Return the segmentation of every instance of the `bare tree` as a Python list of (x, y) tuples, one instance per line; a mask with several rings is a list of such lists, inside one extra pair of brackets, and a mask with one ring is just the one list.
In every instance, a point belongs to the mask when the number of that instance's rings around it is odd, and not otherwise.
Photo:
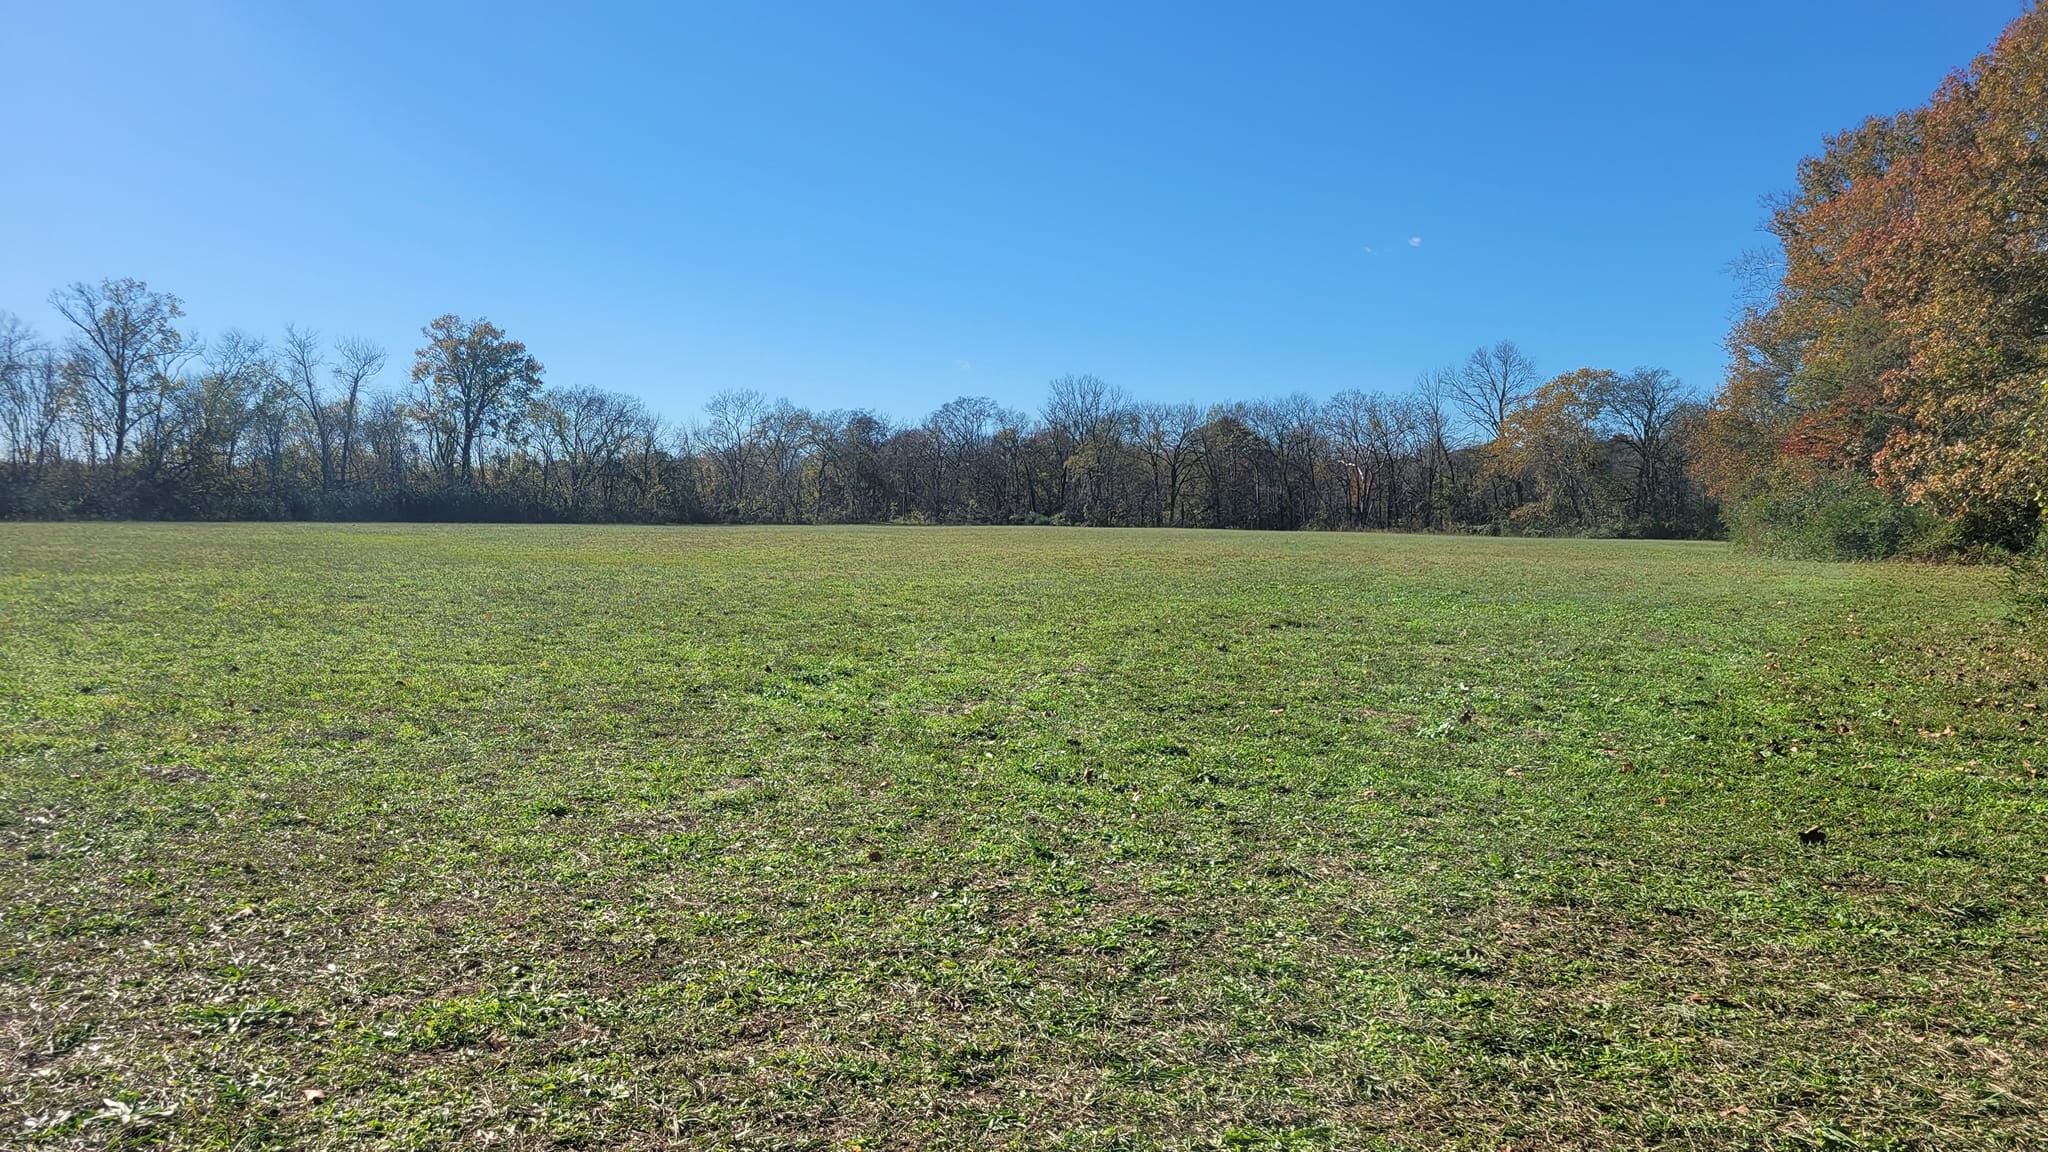
[(1129, 403), (1122, 392), (1091, 374), (1069, 374), (1050, 381), (1049, 394), (1042, 414), (1063, 462), (1063, 506), (1080, 520), (1100, 521), (1108, 510), (1108, 490), (1113, 472), (1114, 457), (1122, 445), (1124, 428), (1129, 416)]
[(1376, 477), (1369, 458), (1372, 441), (1371, 427), (1375, 412), (1385, 398), (1354, 389), (1337, 393), (1323, 407), (1320, 420), (1336, 464), (1343, 470), (1349, 511), (1354, 521), (1363, 523), (1368, 513)]
[(408, 479), (415, 469), (413, 458), (418, 455), (413, 408), (404, 398), (389, 391), (380, 391), (366, 398), (363, 413), (361, 432), (370, 467), (369, 482), (390, 494), (404, 494), (409, 488)]
[(1451, 411), (1455, 402), (1453, 387), (1454, 372), (1449, 368), (1424, 374), (1416, 381), (1415, 392), (1417, 410), (1421, 481), (1424, 489), (1423, 524), (1425, 528), (1436, 528), (1439, 512), (1439, 502), (1444, 485), (1456, 485), (1455, 443)]
[(93, 409), (94, 425), (104, 438), (110, 462), (118, 466), (125, 455), (137, 426), (152, 418), (174, 360), (185, 350), (187, 342), (174, 323), (185, 314), (176, 296), (150, 291), (142, 280), (102, 280), (98, 285), (79, 282), (52, 294), (51, 305), (77, 331), (64, 362), (64, 371)]
[(759, 422), (761, 455), (770, 489), (767, 506), (776, 521), (795, 522), (804, 519), (802, 473), (817, 435), (816, 423), (810, 412), (785, 399), (778, 399)]
[(1286, 396), (1255, 401), (1245, 408), (1245, 419), (1254, 432), (1263, 438), (1274, 454), (1281, 518), (1277, 526), (1296, 527), (1313, 519), (1318, 514), (1315, 463), (1326, 456), (1320, 423), (1320, 406), (1307, 394), (1295, 393)]
[(1511, 341), (1503, 340), (1490, 347), (1475, 348), (1466, 361), (1448, 380), (1450, 392), (1460, 409), (1489, 442), (1498, 439), (1511, 412), (1528, 398), (1540, 382), (1535, 363)]
[(32, 430), (37, 406), (31, 384), (33, 364), (43, 350), (33, 330), (11, 313), (0, 312), (0, 436), (5, 436), (6, 462), (19, 466), (28, 466), (35, 458), (35, 438)]
[(540, 433), (539, 444), (547, 471), (558, 462), (563, 473), (564, 506), (572, 517), (584, 514), (592, 489), (622, 471), (625, 448), (644, 428), (650, 419), (640, 401), (627, 395), (590, 388), (551, 389), (536, 401), (534, 419)]
[(189, 464), (225, 472), (237, 464), (245, 447), (244, 438), (283, 380), (264, 339), (232, 329), (205, 344), (198, 376), (177, 380), (169, 397), (179, 449)]
[(31, 357), (23, 384), (27, 411), (25, 426), (28, 461), (37, 475), (62, 459), (64, 439), (64, 427), (74, 406), (74, 399), (64, 380), (61, 359), (53, 349), (44, 346)]
[(1203, 422), (1203, 413), (1194, 403), (1147, 403), (1136, 407), (1137, 445), (1146, 458), (1152, 477), (1154, 525), (1179, 525), (1182, 513), (1182, 494), (1190, 469), (1197, 431)]
[(0, 311), (0, 380), (12, 379), (15, 373), (26, 366), (33, 353), (40, 349), (41, 342), (34, 330), (11, 312)]
[(831, 412), (820, 418), (819, 458), (813, 472), (815, 482), (814, 507), (831, 520), (879, 520), (887, 515), (895, 493), (887, 469), (887, 447), (894, 433), (887, 420), (867, 410)]
[(301, 331), (288, 323), (279, 353), (280, 369), (315, 433), (315, 442), (322, 492), (331, 491), (335, 484), (335, 442), (334, 413), (327, 398), (323, 395), (320, 369), (324, 359), (317, 330)]
[(714, 395), (705, 405), (707, 421), (701, 431), (702, 441), (710, 452), (717, 472), (717, 482), (728, 514), (744, 518), (749, 509), (752, 463), (759, 450), (762, 422), (769, 408), (766, 397), (753, 390), (725, 390)]
[(1115, 413), (1125, 403), (1122, 392), (1095, 375), (1070, 373), (1050, 381), (1042, 416), (1050, 429), (1072, 441), (1079, 441)]
[(1670, 511), (1666, 497), (1671, 439), (1677, 421), (1691, 394), (1673, 374), (1663, 368), (1639, 367), (1630, 372), (1606, 377), (1595, 398), (1612, 435), (1628, 447), (1633, 458), (1635, 477), (1631, 509), (1638, 518), (1660, 519)]
[(1403, 505), (1405, 464), (1418, 454), (1424, 422), (1420, 403), (1412, 398), (1381, 395), (1370, 411), (1367, 442), (1368, 456), (1382, 473), (1380, 526), (1391, 528), (1406, 515)]
[(337, 393), (335, 403), (340, 442), (337, 464), (339, 483), (345, 488), (349, 482), (349, 467), (356, 449), (364, 386), (381, 372), (386, 362), (386, 351), (375, 342), (357, 337), (344, 337), (335, 344), (336, 360), (331, 370)]
[(932, 437), (930, 459), (933, 466), (931, 514), (936, 518), (945, 515), (947, 503), (972, 506), (978, 493), (975, 481), (998, 431), (1004, 426), (1005, 411), (989, 397), (963, 395), (942, 405), (927, 418), (926, 427)]

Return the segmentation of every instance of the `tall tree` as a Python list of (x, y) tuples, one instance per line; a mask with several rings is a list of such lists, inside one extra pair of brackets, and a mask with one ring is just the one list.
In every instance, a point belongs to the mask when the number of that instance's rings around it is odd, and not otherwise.
[(815, 490), (813, 504), (822, 519), (837, 521), (873, 521), (887, 518), (895, 495), (885, 455), (893, 432), (886, 420), (869, 411), (831, 412), (820, 418), (819, 458), (814, 473)]
[(927, 418), (926, 426), (931, 438), (930, 458), (933, 465), (931, 514), (936, 518), (944, 516), (951, 507), (961, 507), (969, 518), (981, 519), (989, 515), (989, 490), (979, 482), (996, 436), (1005, 423), (1003, 408), (989, 397), (965, 396), (944, 403)]
[[(1758, 535), (1817, 539), (1798, 526), (1851, 525), (1858, 539), (1818, 548), (1864, 555), (1903, 545), (1929, 520), (1940, 522), (1950, 544), (2024, 547), (2038, 531), (2048, 465), (2040, 446), (2048, 412), (2041, 385), (2048, 367), (2048, 71), (2048, 10), (2035, 5), (2015, 20), (1988, 53), (1946, 81), (1925, 105), (1836, 134), (1799, 166), (1795, 188), (1774, 204), (1767, 227), (1778, 243), (1777, 276), (1731, 331), (1732, 366), (1704, 426), (1703, 463), (1714, 492), (1735, 501), (1737, 525)], [(1847, 502), (1858, 506), (1855, 516), (1827, 513)]]
[(279, 352), (280, 369), (292, 391), (292, 395), (314, 432), (316, 453), (322, 492), (330, 491), (336, 484), (337, 416), (324, 392), (321, 370), (325, 358), (317, 331), (300, 329), (288, 324)]
[(421, 329), (428, 342), (416, 351), (411, 377), (418, 391), (417, 400), (424, 418), (441, 425), (450, 441), (449, 466), (464, 485), (472, 485), (483, 439), (516, 430), (542, 383), (543, 366), (520, 341), (510, 339), (504, 331), (483, 318), (468, 323), (453, 313), (440, 316)]
[(1196, 430), (1202, 425), (1202, 411), (1192, 403), (1144, 403), (1135, 409), (1138, 447), (1145, 456), (1151, 477), (1151, 522), (1155, 525), (1177, 526), (1183, 522), (1183, 492), (1191, 470)]
[(95, 427), (104, 440), (109, 461), (117, 467), (123, 462), (136, 428), (152, 416), (176, 361), (187, 349), (187, 340), (174, 324), (184, 315), (181, 302), (173, 295), (150, 291), (145, 283), (131, 278), (89, 284), (81, 281), (52, 294), (50, 305), (77, 331), (64, 362), (65, 373), (92, 408)]
[(1883, 400), (1899, 414), (1872, 461), (1879, 484), (1955, 523), (1968, 539), (2022, 547), (2037, 529), (2043, 479), (2038, 424), (2045, 413), (2043, 381), (2048, 378), (2048, 8), (2036, 7), (2012, 22), (1989, 52), (1943, 84), (1920, 116), (1916, 146), (1903, 151), (1870, 195), (1885, 208), (1849, 255), (1867, 275), (1866, 298), (1883, 312), (1904, 356), (1882, 378)]
[(232, 329), (206, 343), (196, 375), (182, 376), (171, 383), (164, 400), (169, 418), (162, 422), (151, 454), (170, 463), (174, 502), (196, 515), (239, 515), (238, 469), (261, 449), (253, 434), (265, 415), (285, 407), (280, 387), (286, 384), (264, 339)]
[(1556, 378), (1542, 386), (1509, 413), (1498, 438), (1488, 447), (1506, 473), (1533, 479), (1536, 499), (1514, 510), (1514, 515), (1541, 517), (1541, 527), (1582, 527), (1598, 522), (1598, 471), (1600, 442), (1595, 425), (1600, 413), (1599, 397), (1613, 388), (1617, 374), (1606, 370), (1581, 369)]
[(534, 404), (534, 420), (540, 434), (539, 443), (548, 471), (560, 469), (562, 508), (573, 518), (588, 516), (598, 488), (606, 478), (623, 473), (625, 451), (650, 419), (639, 401), (631, 397), (594, 388), (549, 389)]
[(1605, 377), (1591, 397), (1600, 407), (1605, 428), (1630, 452), (1633, 468), (1632, 517), (1640, 521), (1663, 521), (1675, 511), (1671, 498), (1675, 484), (1672, 437), (1689, 395), (1681, 382), (1665, 368), (1640, 367), (1629, 372)]
[(338, 482), (345, 488), (349, 482), (349, 470), (357, 445), (365, 386), (383, 370), (386, 360), (385, 350), (375, 342), (357, 337), (343, 337), (335, 346), (336, 359), (331, 371), (335, 387), (334, 405), (339, 426)]
[(1101, 522), (1110, 512), (1109, 490), (1114, 473), (1114, 457), (1122, 447), (1129, 414), (1128, 401), (1121, 391), (1092, 374), (1067, 374), (1051, 381), (1042, 415), (1062, 460), (1065, 485), (1062, 495), (1062, 510), (1082, 522)]
[(701, 432), (702, 439), (711, 456), (722, 512), (730, 518), (743, 519), (751, 515), (755, 507), (751, 486), (756, 470), (752, 464), (760, 454), (764, 420), (770, 408), (767, 398), (755, 390), (724, 390), (712, 396), (705, 406), (707, 421)]
[(1535, 363), (1511, 340), (1502, 340), (1493, 345), (1475, 348), (1464, 363), (1448, 380), (1451, 395), (1464, 414), (1489, 442), (1499, 438), (1511, 412), (1528, 398), (1540, 380)]
[(1420, 468), (1424, 502), (1422, 506), (1422, 526), (1427, 529), (1437, 527), (1446, 488), (1457, 485), (1455, 422), (1452, 415), (1454, 405), (1453, 372), (1447, 368), (1423, 374), (1416, 383), (1414, 392), (1421, 454)]

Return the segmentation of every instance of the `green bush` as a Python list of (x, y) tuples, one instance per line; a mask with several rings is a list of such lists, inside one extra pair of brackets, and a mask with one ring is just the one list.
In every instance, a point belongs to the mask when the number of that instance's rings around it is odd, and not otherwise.
[(2035, 624), (2048, 619), (2048, 534), (2036, 540), (2032, 548), (2015, 559), (2009, 567), (2007, 593), (2017, 615)]
[(1770, 554), (1801, 558), (1839, 560), (1872, 560), (1921, 551), (1939, 535), (1940, 521), (1922, 510), (1906, 506), (1874, 486), (1867, 476), (1846, 471), (1801, 484), (1783, 484), (1728, 509), (1735, 540)]

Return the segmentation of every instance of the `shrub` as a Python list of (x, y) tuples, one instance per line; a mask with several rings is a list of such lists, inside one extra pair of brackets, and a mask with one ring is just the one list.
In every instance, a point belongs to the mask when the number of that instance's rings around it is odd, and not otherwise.
[(1874, 486), (1868, 477), (1850, 471), (1816, 478), (1805, 483), (1782, 484), (1729, 508), (1729, 518), (1736, 541), (1772, 554), (1801, 558), (1839, 560), (1874, 560), (1906, 553), (1936, 536), (1941, 522), (1922, 510), (1904, 505)]
[(2007, 593), (2017, 615), (2032, 624), (2048, 620), (2048, 535), (2037, 538), (2031, 549), (2019, 555), (2009, 566)]

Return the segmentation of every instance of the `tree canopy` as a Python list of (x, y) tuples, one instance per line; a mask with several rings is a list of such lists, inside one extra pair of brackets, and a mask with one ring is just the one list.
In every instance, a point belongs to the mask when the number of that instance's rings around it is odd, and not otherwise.
[(1799, 166), (1795, 188), (1775, 205), (1767, 226), (1777, 246), (1767, 290), (1743, 312), (1730, 334), (1731, 370), (1713, 406), (1702, 448), (1710, 488), (1727, 501), (1738, 531), (1760, 541), (1837, 554), (2023, 549), (2037, 535), (2043, 494), (2044, 379), (2048, 379), (2048, 11), (2036, 7), (2015, 20), (1987, 53), (1946, 80), (1925, 105), (1842, 132)]
[[(176, 329), (180, 302), (133, 280), (65, 290), (88, 335), (55, 348), (14, 318), (0, 316), (1, 515), (239, 518), (338, 517), (767, 522), (920, 522), (1713, 534), (1719, 522), (1692, 472), (1692, 442), (1672, 421), (1687, 405), (1682, 387), (1661, 370), (1583, 371), (1538, 389), (1534, 361), (1508, 340), (1474, 350), (1462, 366), (1425, 374), (1412, 394), (1348, 389), (1324, 401), (1301, 394), (1209, 405), (1138, 402), (1098, 376), (1075, 372), (1052, 379), (1037, 413), (1018, 412), (984, 396), (961, 396), (907, 422), (866, 409), (817, 412), (743, 388), (714, 393), (695, 421), (666, 420), (636, 398), (584, 382), (552, 384), (526, 345), (489, 321), (446, 314), (428, 322), (403, 387), (378, 390), (386, 353), (368, 342), (289, 325), (276, 343), (235, 330), (205, 342)], [(1581, 388), (1560, 408), (1559, 390), (1592, 381), (1658, 381), (1649, 410), (1638, 392)]]

